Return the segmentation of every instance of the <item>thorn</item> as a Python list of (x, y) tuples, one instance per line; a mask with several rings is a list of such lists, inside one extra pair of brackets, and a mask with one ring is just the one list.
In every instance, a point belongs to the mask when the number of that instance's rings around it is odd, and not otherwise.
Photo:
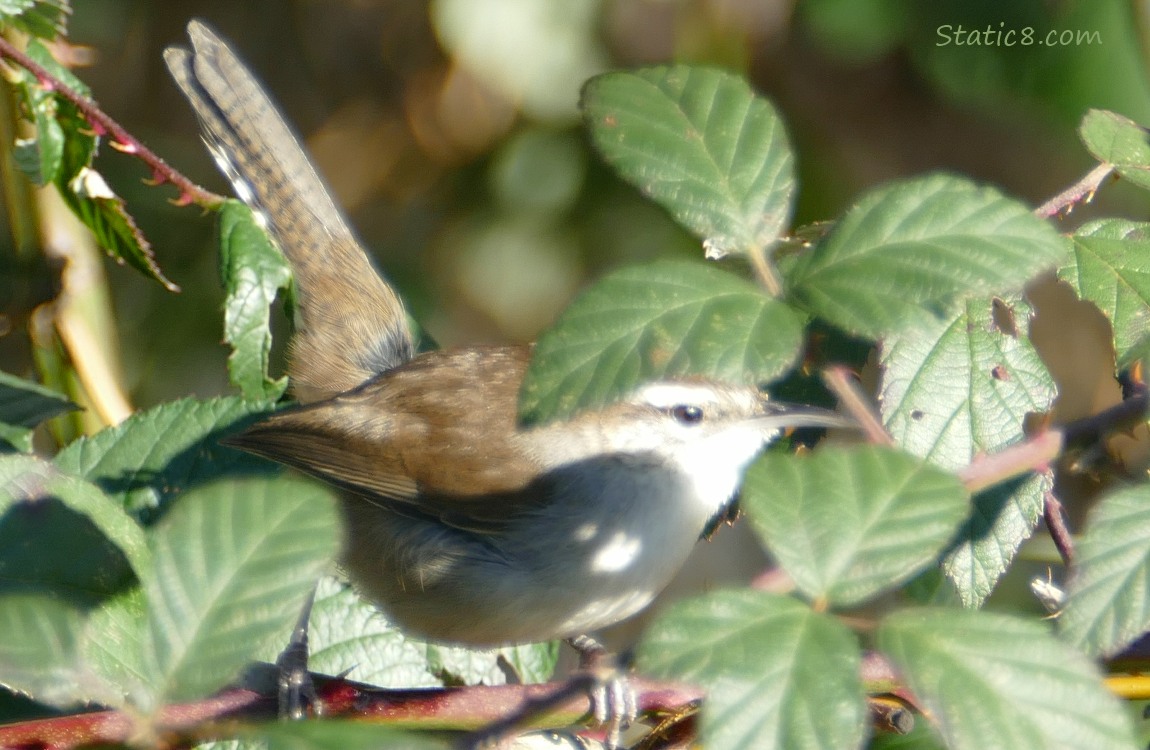
[(54, 92), (56, 89), (56, 82), (50, 78), (44, 76), (36, 75), (37, 81), (40, 87), (47, 92)]
[(191, 205), (196, 202), (191, 193), (187, 191), (181, 191), (180, 195), (174, 199), (169, 199), (169, 202), (176, 206), (181, 207)]
[(98, 137), (102, 137), (108, 133), (107, 128), (101, 123), (95, 120), (86, 118), (90, 128), (85, 133)]
[(131, 155), (138, 153), (138, 147), (135, 143), (116, 140), (109, 141), (110, 146), (123, 153)]
[(153, 167), (151, 177), (142, 179), (144, 180), (141, 181), (150, 186), (156, 186), (164, 184), (169, 181), (168, 178), (160, 169)]

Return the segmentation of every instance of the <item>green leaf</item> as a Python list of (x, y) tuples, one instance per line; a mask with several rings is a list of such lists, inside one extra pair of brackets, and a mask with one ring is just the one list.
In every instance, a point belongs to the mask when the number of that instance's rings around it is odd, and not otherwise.
[[(506, 684), (505, 664), (514, 667), (519, 682), (526, 684), (544, 682), (553, 676), (558, 650), (555, 643), (530, 644), (492, 649), (476, 649), (429, 643), (407, 636), (373, 605), (363, 599), (347, 585), (325, 577), (319, 586), (310, 623), (309, 642), (312, 650), (308, 668), (322, 673), (341, 674), (350, 669), (349, 678), (383, 687), (430, 687), (448, 684)], [(266, 657), (273, 660), (283, 644), (278, 644)]]
[(790, 223), (795, 185), (792, 151), (781, 119), (767, 100), (757, 96), (742, 77), (721, 70), (686, 66), (673, 66), (604, 74), (586, 83), (581, 104), (594, 144), (606, 160), (623, 176), (704, 241), (709, 257), (764, 250), (773, 244)]
[(42, 422), (53, 417), (80, 408), (65, 396), (31, 381), (25, 380), (0, 371), (0, 440), (6, 441), (19, 450), (31, 451), (31, 430)]
[(337, 520), (330, 494), (312, 481), (282, 475), (278, 478), (221, 480), (187, 492), (154, 529), (151, 539), (156, 571), (144, 583), (149, 617), (145, 662), (156, 697), (164, 702), (202, 697), (231, 680), (267, 639), (287, 636), (312, 586), (333, 558), (337, 543)]
[[(1028, 413), (1049, 411), (1055, 395), (1054, 383), (1026, 336), (1025, 325), (1031, 310), (1020, 298), (968, 301), (956, 315), (945, 321), (932, 321), (888, 339), (883, 346), (880, 403), (884, 423), (900, 447), (952, 471), (965, 466), (977, 455), (995, 453), (1023, 439), (1023, 421)], [(960, 544), (948, 556), (945, 567), (968, 607), (978, 605), (990, 592), (1024, 539), (1028, 538), (1040, 514), (1049, 478), (1038, 476), (993, 488), (976, 496), (972, 517), (960, 533)]]
[(189, 487), (228, 474), (273, 471), (273, 465), (236, 450), (217, 445), (221, 436), (238, 430), (268, 411), (268, 405), (230, 397), (206, 400), (182, 399), (134, 414), (118, 425), (72, 443), (57, 455), (54, 463), (64, 471), (82, 476), (94, 482), (131, 512), (151, 519), (173, 498)]
[(18, 16), (30, 9), (35, 5), (36, 0), (0, 0), (0, 21), (6, 23), (10, 23)]
[(79, 611), (49, 595), (0, 595), (0, 630), (4, 635), (0, 640), (0, 685), (50, 705), (71, 706), (84, 701), (86, 696), (80, 685), (83, 675), (78, 645), (84, 619)]
[(147, 617), (143, 592), (140, 588), (135, 588), (106, 601), (89, 614), (81, 642), (82, 655), (85, 663), (110, 686), (98, 700), (102, 704), (121, 707), (147, 705), (151, 691), (147, 681), (149, 677), (144, 662), (144, 638), (147, 628)]
[(1067, 589), (1066, 605), (1057, 621), (1059, 631), (1068, 641), (1092, 655), (1113, 655), (1150, 629), (1150, 598), (1147, 583), (1150, 578), (1150, 487), (1140, 484), (1111, 492), (1091, 510), (1083, 535), (1076, 545), (1076, 557)]
[(42, 92), (30, 109), (36, 134), (34, 138), (26, 139), (17, 139), (14, 146), (14, 160), (19, 169), (37, 186), (51, 184), (59, 169), (63, 152), (64, 140), (63, 130), (55, 119), (54, 96)]
[(625, 395), (646, 380), (696, 375), (737, 382), (767, 382), (794, 365), (802, 344), (803, 317), (788, 306), (769, 297), (747, 281), (698, 262), (663, 262), (627, 268), (608, 275), (576, 299), (553, 327), (539, 338), (520, 394), (520, 416), (528, 423), (568, 416), (582, 408), (600, 406)]
[(813, 599), (840, 606), (852, 606), (907, 580), (937, 559), (968, 512), (968, 495), (957, 477), (908, 454), (878, 446), (859, 446), (852, 448), (827, 447), (801, 457), (779, 452), (766, 453), (750, 469), (742, 487), (741, 504), (759, 535), (802, 592)]
[(90, 483), (64, 474), (47, 462), (28, 456), (8, 456), (0, 460), (0, 590), (52, 591), (79, 605), (92, 606), (104, 598), (121, 592), (151, 569), (151, 562), (142, 530), (118, 505)]
[[(49, 185), (59, 172), (65, 143), (65, 132), (57, 118), (58, 110), (56, 92), (46, 88), (31, 72), (22, 70), (16, 79), (24, 114), (31, 119), (34, 133), (33, 137), (17, 139), (14, 150), (14, 155), (17, 166), (36, 185)], [(41, 43), (34, 40), (28, 44), (28, 54), (35, 61), (55, 65), (54, 61)]]
[(1113, 165), (1121, 176), (1139, 187), (1150, 188), (1150, 141), (1147, 130), (1128, 118), (1110, 111), (1091, 109), (1084, 116), (1079, 128), (1080, 137), (1089, 152), (1101, 162)]
[(1079, 228), (1072, 237), (1073, 252), (1068, 262), (1059, 269), (1058, 277), (1072, 285), (1080, 298), (1093, 302), (1111, 322), (1119, 368), (1124, 368), (1145, 351), (1150, 334), (1150, 224), (1114, 219), (1105, 219), (1088, 223)]
[(906, 734), (900, 734), (892, 732), (876, 732), (868, 746), (868, 750), (947, 750), (929, 725), (918, 717), (912, 730)]
[(269, 319), (270, 307), (280, 289), (286, 289), (291, 282), (291, 272), (286, 260), (257, 223), (250, 209), (238, 201), (228, 200), (220, 210), (219, 225), (222, 281), (226, 291), (224, 332), (226, 342), (233, 348), (228, 360), (229, 379), (247, 399), (275, 401), (287, 387), (287, 377), (272, 380), (268, 375), (268, 364), (272, 341)]
[[(92, 98), (91, 88), (67, 68), (59, 63), (45, 44), (37, 40), (31, 40), (27, 46), (26, 53), (32, 60), (44, 68), (58, 80), (62, 82), (74, 92), (85, 98)], [(67, 3), (54, 0), (38, 0), (37, 5), (40, 9), (52, 6), (65, 6)], [(87, 135), (88, 140), (94, 140), (93, 136)]]
[[(442, 682), (429, 670), (425, 644), (409, 639), (383, 616), (378, 609), (360, 597), (354, 590), (330, 577), (324, 577), (318, 589), (310, 622), (309, 643), (311, 650), (309, 670), (328, 674), (341, 674), (350, 669), (349, 679), (384, 687), (396, 688), (441, 686)], [(282, 643), (267, 656), (274, 657)]]
[(516, 678), (523, 684), (535, 684), (545, 682), (553, 676), (558, 657), (558, 642), (512, 645), (494, 649), (478, 649), (431, 643), (424, 644), (427, 668), (433, 673), (441, 677), (446, 684), (487, 685), (499, 685), (508, 683), (507, 665), (514, 668)]
[(831, 616), (814, 612), (793, 598), (749, 590), (713, 592), (702, 597), (673, 604), (649, 629), (638, 651), (640, 669), (655, 676), (704, 685), (708, 696), (703, 706), (702, 735), (706, 746), (730, 750), (768, 748), (860, 748), (865, 736), (865, 711), (859, 673), (860, 654), (853, 634)]
[[(172, 291), (178, 291), (178, 287), (166, 278), (156, 262), (150, 245), (126, 210), (124, 201), (114, 193), (100, 174), (91, 167), (100, 140), (91, 133), (91, 125), (75, 104), (52, 92), (46, 92), (34, 76), (25, 73), (22, 80), (25, 99), (30, 104), (37, 130), (37, 146), (40, 166), (33, 178), (42, 183), (53, 182), (68, 206), (93, 233), (101, 246), (118, 261), (127, 263)], [(90, 96), (88, 88), (55, 60), (45, 46), (34, 40), (28, 44), (27, 55), (80, 95)], [(20, 158), (29, 167), (29, 152), (27, 148)]]
[[(22, 171), (37, 185), (51, 184), (60, 177), (67, 157), (82, 164), (88, 164), (95, 152), (97, 138), (85, 130), (91, 128), (72, 103), (61, 97), (29, 71), (22, 71), (17, 80), (26, 115), (31, 118), (35, 134), (31, 139), (17, 141), (15, 156)], [(26, 51), (29, 57), (74, 91), (83, 96), (90, 96), (87, 86), (56, 61), (47, 48), (39, 41), (34, 39), (29, 42)]]
[(879, 337), (939, 321), (958, 303), (975, 294), (1002, 293), (1016, 289), (1044, 269), (1055, 267), (1065, 255), (1065, 245), (1057, 232), (1022, 205), (990, 187), (979, 186), (961, 178), (940, 174), (888, 184), (870, 192), (845, 214), (828, 236), (794, 266), (787, 278), (790, 297), (808, 311), (853, 334)]
[[(125, 202), (115, 194), (101, 175), (87, 165), (78, 165), (65, 162), (55, 182), (65, 201), (76, 215), (94, 234), (98, 244), (119, 262), (125, 262), (148, 277), (160, 283), (169, 291), (178, 292), (180, 288), (167, 278), (156, 262), (152, 247), (127, 210)], [(61, 179), (74, 167), (75, 171), (66, 179)]]
[(0, 0), (0, 23), (11, 24), (35, 37), (49, 40), (65, 33), (67, 19), (71, 11), (69, 0)]
[(444, 740), (410, 732), (406, 732), (369, 722), (341, 720), (270, 722), (255, 726), (241, 728), (239, 734), (243, 739), (260, 742), (269, 750), (378, 750), (382, 748), (389, 750), (449, 750), (451, 746)]
[(1096, 669), (1082, 654), (1053, 637), (1044, 624), (998, 614), (950, 609), (909, 609), (890, 616), (878, 631), (878, 647), (891, 658), (913, 694), (930, 712), (948, 747), (957, 750), (982, 750), (986, 748), (1137, 748), (1130, 723), (1118, 700), (1106, 690)]
[(1053, 489), (1053, 478), (1048, 474), (1044, 474), (1013, 480), (974, 495), (972, 514), (957, 536), (957, 543), (944, 559), (942, 569), (953, 584), (962, 604), (967, 607), (980, 607), (1009, 567), (1022, 543), (1031, 536), (1042, 513), (1045, 494)]

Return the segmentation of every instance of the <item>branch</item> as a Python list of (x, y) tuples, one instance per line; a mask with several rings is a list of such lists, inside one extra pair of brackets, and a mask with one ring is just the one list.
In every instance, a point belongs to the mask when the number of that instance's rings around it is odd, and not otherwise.
[[(592, 712), (587, 691), (571, 691), (567, 680), (535, 685), (478, 686), (423, 689), (382, 689), (342, 679), (313, 675), (325, 717), (352, 717), (397, 727), (471, 732), (513, 716), (521, 716), (523, 729), (569, 726), (582, 720)], [(242, 686), (230, 688), (211, 698), (191, 703), (167, 706), (158, 713), (153, 730), (171, 740), (173, 745), (234, 736), (237, 724), (276, 721), (278, 714), (276, 681), (279, 675), (274, 665), (257, 664), (244, 676)], [(102, 711), (18, 723), (0, 727), (0, 747), (37, 747), (46, 750), (64, 750), (90, 744), (129, 744), (141, 731), (139, 716), (129, 711)], [(671, 713), (702, 699), (701, 691), (691, 686), (632, 677), (628, 683), (635, 689), (640, 713)], [(546, 704), (546, 711), (540, 714), (533, 709)]]
[(1048, 218), (1058, 215), (1064, 215), (1069, 214), (1077, 203), (1089, 203), (1102, 182), (1114, 173), (1114, 166), (1106, 163), (1100, 163), (1077, 182), (1035, 209), (1034, 213), (1041, 218)]
[(1075, 555), (1073, 538), (1067, 526), (1063, 506), (1056, 496), (1051, 492), (1046, 492), (1044, 496), (1044, 520), (1048, 531), (1060, 555), (1065, 566), (1069, 567), (1072, 563)]
[(174, 202), (178, 205), (195, 204), (205, 208), (212, 208), (223, 202), (225, 198), (201, 187), (170, 166), (95, 104), (75, 91), (0, 35), (0, 58), (8, 59), (32, 73), (44, 88), (55, 92), (77, 107), (98, 135), (110, 134), (110, 144), (119, 151), (135, 156), (148, 165), (152, 172), (152, 180), (155, 184), (170, 183), (180, 190), (180, 195)]
[(846, 367), (835, 365), (824, 370), (822, 374), (823, 382), (852, 417), (857, 421), (870, 443), (889, 446), (894, 444), (893, 439), (885, 429), (877, 412), (873, 407), (870, 399), (862, 390), (855, 379)]

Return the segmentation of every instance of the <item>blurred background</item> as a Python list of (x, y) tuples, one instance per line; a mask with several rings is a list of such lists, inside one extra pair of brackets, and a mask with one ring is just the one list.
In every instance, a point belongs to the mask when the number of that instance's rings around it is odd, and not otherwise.
[[(195, 120), (168, 77), (161, 58), (164, 46), (184, 42), (186, 20), (199, 16), (215, 26), (251, 64), (298, 128), (358, 230), (421, 323), (440, 344), (529, 340), (548, 324), (583, 285), (612, 267), (667, 255), (701, 255), (700, 245), (598, 163), (579, 124), (577, 105), (581, 82), (606, 69), (682, 61), (723, 66), (743, 73), (779, 107), (797, 151), (799, 194), (796, 224), (835, 217), (868, 185), (930, 170), (954, 170), (997, 185), (1027, 202), (1039, 203), (1076, 180), (1092, 166), (1074, 131), (1086, 108), (1105, 107), (1150, 123), (1150, 88), (1147, 77), (1150, 2), (1127, 0), (483, 0), (187, 0), (84, 0), (75, 3), (69, 32), (85, 79), (103, 108), (172, 164), (214, 191), (228, 192), (199, 142)], [(146, 186), (143, 165), (104, 146), (98, 165), (154, 244), (158, 263), (184, 291), (174, 295), (128, 269), (104, 263), (120, 342), (121, 376), (132, 405), (141, 408), (185, 395), (208, 396), (227, 392), (212, 216), (171, 205), (172, 188)], [(8, 228), (0, 234), (6, 335), (0, 338), (0, 369), (28, 374), (24, 321), (35, 306), (53, 296), (53, 274), (42, 266), (14, 262)], [(1118, 183), (1064, 222), (1067, 227), (1099, 214), (1145, 219), (1150, 210), (1145, 194)], [(1053, 325), (1055, 337), (1070, 336), (1063, 324)]]

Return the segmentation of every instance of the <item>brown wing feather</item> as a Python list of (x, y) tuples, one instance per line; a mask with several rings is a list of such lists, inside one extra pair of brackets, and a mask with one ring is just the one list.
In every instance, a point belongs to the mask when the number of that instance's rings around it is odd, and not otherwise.
[(423, 512), (457, 519), (462, 526), (472, 521), (486, 526), (540, 500), (522, 491), (539, 470), (535, 462), (519, 449), (514, 405), (530, 353), (527, 347), (478, 347), (423, 354), (353, 390), (326, 401), (281, 412), (228, 439), (229, 444), (297, 468), (351, 492), (391, 503), (414, 504)]

